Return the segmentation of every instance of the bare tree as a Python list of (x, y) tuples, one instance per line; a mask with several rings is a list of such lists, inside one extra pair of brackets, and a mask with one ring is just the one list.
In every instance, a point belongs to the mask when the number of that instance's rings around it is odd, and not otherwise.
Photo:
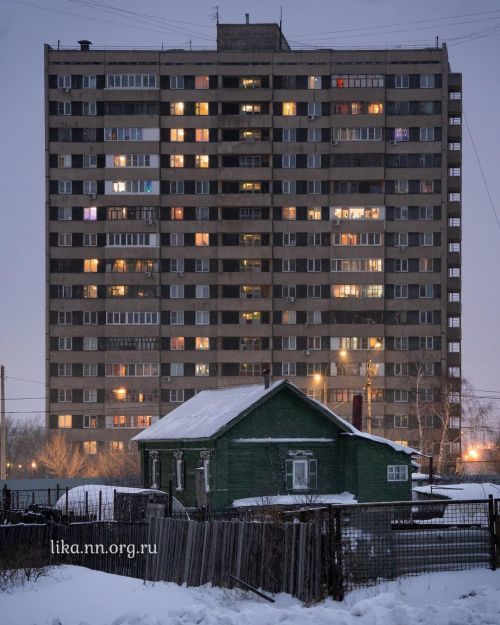
[(8, 473), (9, 477), (19, 477), (28, 475), (34, 477), (41, 475), (41, 469), (36, 460), (37, 455), (45, 441), (45, 429), (42, 424), (40, 418), (36, 416), (28, 419), (15, 419), (11, 416), (7, 416), (6, 421), (7, 443), (7, 451)]
[(125, 448), (121, 450), (113, 450), (109, 449), (99, 452), (92, 460), (87, 469), (87, 475), (99, 477), (118, 478), (139, 478), (141, 474), (140, 459), (139, 451)]
[(54, 433), (48, 438), (37, 456), (37, 460), (45, 469), (48, 474), (55, 477), (79, 477), (87, 474), (88, 459), (78, 444), (69, 442), (63, 432), (58, 431)]

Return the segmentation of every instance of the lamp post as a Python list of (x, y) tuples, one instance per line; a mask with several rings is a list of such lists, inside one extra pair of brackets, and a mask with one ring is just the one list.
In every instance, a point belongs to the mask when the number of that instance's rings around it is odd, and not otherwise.
[[(371, 395), (372, 377), (375, 372), (371, 358), (368, 357), (366, 364), (365, 396), (366, 400), (366, 431), (371, 434), (372, 430), (372, 399)], [(383, 338), (377, 337), (375, 344), (368, 350), (368, 356), (373, 349), (378, 349), (382, 346)]]
[(318, 373), (315, 374), (314, 377), (315, 382), (319, 384), (320, 383), (322, 382), (322, 390), (323, 402), (326, 407), (328, 407), (327, 404), (327, 379), (326, 372), (328, 365), (325, 367), (325, 371), (324, 374)]

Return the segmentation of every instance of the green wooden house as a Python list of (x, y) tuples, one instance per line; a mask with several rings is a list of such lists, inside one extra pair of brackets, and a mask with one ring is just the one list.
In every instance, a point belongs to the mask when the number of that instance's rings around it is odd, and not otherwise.
[(255, 385), (202, 391), (135, 437), (141, 452), (144, 486), (165, 489), (171, 480), (175, 496), (187, 507), (208, 506), (213, 509), (221, 509), (236, 505), (317, 501), (332, 502), (361, 502), (411, 500), (412, 455), (417, 451), (388, 440), (361, 432), (320, 403), (311, 399), (286, 379), (268, 385)]

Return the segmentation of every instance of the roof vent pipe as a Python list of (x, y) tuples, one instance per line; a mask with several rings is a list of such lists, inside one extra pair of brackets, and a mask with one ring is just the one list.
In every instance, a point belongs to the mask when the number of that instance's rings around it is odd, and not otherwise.
[(245, 13), (245, 16), (246, 24), (249, 24), (249, 13)]

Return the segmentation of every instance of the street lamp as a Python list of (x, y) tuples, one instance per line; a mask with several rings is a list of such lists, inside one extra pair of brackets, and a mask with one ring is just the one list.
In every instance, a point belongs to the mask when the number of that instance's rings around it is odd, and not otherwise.
[(326, 372), (328, 365), (325, 367), (325, 371), (323, 375), (320, 373), (316, 373), (314, 376), (314, 381), (319, 384), (322, 382), (323, 383), (322, 390), (323, 399), (323, 403), (327, 406), (327, 379)]
[[(367, 432), (371, 434), (372, 430), (372, 401), (371, 394), (372, 378), (375, 372), (371, 358), (368, 357), (366, 365), (366, 381), (365, 385), (366, 407), (366, 426)], [(370, 352), (375, 349), (380, 349), (382, 346), (383, 338), (377, 337), (373, 346), (368, 350), (367, 355), (369, 356)]]

